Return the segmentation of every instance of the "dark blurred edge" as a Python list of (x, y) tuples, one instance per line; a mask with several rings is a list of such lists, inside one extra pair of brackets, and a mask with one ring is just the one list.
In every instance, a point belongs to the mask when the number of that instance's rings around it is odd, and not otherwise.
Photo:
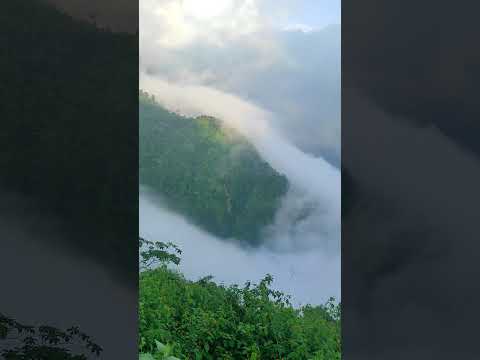
[[(116, 342), (116, 353), (136, 355), (136, 327), (122, 329), (118, 324), (133, 323), (137, 316), (136, 299), (138, 280), (138, 0), (115, 1), (105, 0), (92, 2), (59, 0), (16, 0), (2, 2), (0, 13), (0, 186), (2, 227), (0, 251), (1, 281), (0, 314), (16, 307), (14, 312), (4, 314), (25, 323), (50, 325), (63, 324), (79, 325), (84, 320), (91, 331), (98, 324), (100, 337), (95, 340), (106, 348)], [(69, 280), (86, 297), (67, 304), (70, 289), (54, 285), (47, 275), (58, 274), (67, 284)], [(128, 295), (128, 300), (112, 297), (108, 304), (107, 286), (103, 289), (102, 281)], [(41, 289), (45, 281), (45, 292), (36, 300), (34, 292), (31, 299), (14, 299), (30, 289)], [(109, 325), (117, 339), (108, 339), (102, 344), (102, 336), (107, 336)], [(22, 231), (36, 235), (20, 240), (17, 235)], [(23, 306), (36, 301), (43, 301), (36, 316), (36, 306)], [(64, 311), (72, 316), (70, 320), (58, 308), (64, 298)], [(105, 313), (113, 314), (116, 310), (112, 323), (106, 323)], [(55, 228), (55, 236), (47, 238), (42, 234), (50, 234), (50, 228)], [(98, 268), (99, 274), (105, 272), (107, 281), (93, 273)], [(36, 251), (40, 249), (35, 260), (28, 251)], [(46, 314), (53, 314), (51, 323), (45, 320)], [(102, 296), (102, 302), (95, 303), (95, 295)], [(99, 282), (88, 284), (90, 278)], [(56, 262), (57, 257), (68, 260)], [(24, 283), (29, 277), (33, 283)]]
[(480, 288), (478, 284), (480, 245), (478, 241), (478, 206), (480, 199), (477, 189), (480, 179), (480, 118), (478, 90), (480, 75), (480, 48), (478, 44), (478, 25), (479, 3), (471, 1), (449, 2), (407, 0), (399, 2), (342, 0), (342, 167), (343, 171), (342, 256), (342, 298), (343, 356), (344, 360), (369, 359), (477, 359), (479, 351), (476, 340)]

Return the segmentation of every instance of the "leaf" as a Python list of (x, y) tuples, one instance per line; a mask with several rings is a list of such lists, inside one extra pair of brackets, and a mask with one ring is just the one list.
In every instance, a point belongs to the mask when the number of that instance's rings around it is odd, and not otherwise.
[(167, 350), (167, 346), (160, 342), (156, 340), (155, 341), (156, 346), (157, 350), (158, 351), (163, 353)]
[(149, 353), (140, 353), (139, 356), (139, 360), (155, 360), (155, 358)]

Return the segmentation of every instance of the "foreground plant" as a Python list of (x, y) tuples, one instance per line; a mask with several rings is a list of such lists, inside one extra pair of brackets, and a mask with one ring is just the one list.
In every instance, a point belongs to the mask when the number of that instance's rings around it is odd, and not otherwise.
[(163, 344), (156, 340), (155, 341), (156, 347), (156, 351), (153, 353), (140, 353), (139, 358), (139, 360), (180, 360), (179, 358), (172, 356), (173, 350), (172, 346)]
[(4, 315), (0, 314), (0, 358), (7, 360), (88, 360), (87, 354), (99, 357), (103, 349), (93, 341), (89, 336), (80, 331), (78, 327), (72, 327), (64, 331), (54, 327), (48, 326), (26, 326)]
[[(163, 359), (154, 356), (158, 350), (158, 341), (168, 345), (168, 356), (174, 355), (181, 359), (232, 359), (265, 360), (269, 359), (318, 360), (339, 360), (341, 353), (340, 330), (340, 306), (332, 298), (324, 305), (316, 306), (308, 305), (296, 309), (290, 302), (290, 297), (279, 291), (272, 289), (273, 276), (267, 275), (257, 284), (247, 282), (243, 287), (218, 285), (208, 276), (196, 281), (190, 281), (184, 278), (182, 274), (167, 266), (172, 263), (163, 252), (157, 268), (145, 268), (140, 275), (139, 319), (140, 323), (139, 346), (142, 352), (149, 353), (155, 359)], [(179, 249), (162, 243), (162, 251), (166, 252), (173, 251), (178, 254)]]

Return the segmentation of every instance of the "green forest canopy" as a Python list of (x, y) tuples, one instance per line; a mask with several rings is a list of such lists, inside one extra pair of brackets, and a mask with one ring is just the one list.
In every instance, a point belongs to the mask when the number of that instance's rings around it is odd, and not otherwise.
[(154, 97), (141, 90), (139, 92), (140, 105), (139, 109), (140, 125), (140, 182), (163, 195), (173, 209), (185, 215), (199, 226), (217, 236), (225, 238), (233, 237), (255, 245), (260, 242), (262, 229), (273, 221), (281, 199), (288, 189), (288, 181), (261, 158), (254, 147), (243, 137), (232, 130), (224, 128), (218, 119), (206, 116), (187, 118), (168, 111), (155, 102)]

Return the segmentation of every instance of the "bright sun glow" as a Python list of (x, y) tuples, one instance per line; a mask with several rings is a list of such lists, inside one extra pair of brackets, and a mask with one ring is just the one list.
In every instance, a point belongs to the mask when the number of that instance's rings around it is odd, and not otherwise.
[(232, 0), (183, 0), (183, 7), (187, 15), (200, 20), (205, 20), (217, 17), (223, 15), (232, 5)]

